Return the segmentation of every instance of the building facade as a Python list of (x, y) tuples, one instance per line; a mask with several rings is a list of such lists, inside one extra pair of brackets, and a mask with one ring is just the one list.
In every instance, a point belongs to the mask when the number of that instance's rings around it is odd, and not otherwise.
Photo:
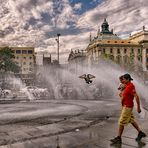
[[(96, 37), (92, 40), (90, 42), (87, 48), (86, 49), (87, 53), (88, 63), (97, 62), (100, 56), (104, 56), (109, 58), (114, 61), (122, 65), (123, 64), (129, 64), (131, 60), (134, 60), (136, 62), (140, 62), (142, 63), (144, 68), (148, 68), (146, 62), (144, 62), (146, 59), (146, 55), (144, 55), (144, 50), (146, 50), (145, 48), (148, 48), (148, 47), (146, 47), (144, 48), (144, 44), (142, 44), (143, 40), (140, 36), (141, 40), (141, 42), (137, 37), (137, 36), (133, 38), (135, 35), (131, 36), (127, 39), (123, 39), (119, 38), (116, 34), (113, 33), (113, 29), (112, 31), (109, 31), (109, 25), (105, 18), (104, 21), (102, 25), (101, 26), (101, 30), (100, 32), (98, 28), (98, 32)], [(141, 31), (144, 32), (145, 32), (145, 30)]]
[(87, 65), (97, 64), (98, 63), (100, 58), (104, 57), (110, 59), (114, 61), (122, 66), (129, 66), (133, 61), (135, 65), (138, 64), (142, 67), (142, 71), (147, 71), (148, 69), (148, 31), (146, 31), (144, 26), (143, 29), (139, 32), (129, 36), (127, 39), (121, 39), (118, 35), (114, 34), (113, 30), (109, 30), (109, 25), (106, 19), (104, 19), (104, 21), (101, 26), (101, 30), (99, 27), (98, 29), (96, 37), (92, 39), (90, 34), (90, 42), (88, 46), (86, 48), (84, 56), (80, 56), (81, 53), (76, 53), (71, 51), (68, 58), (69, 64), (74, 63), (75, 63), (76, 68), (81, 63), (82, 59), (85, 59), (85, 63), (87, 60)]
[(128, 64), (132, 61), (142, 63), (143, 68), (144, 70), (148, 70), (148, 30), (147, 32), (144, 28), (142, 31), (131, 36), (127, 39), (123, 39), (119, 38), (116, 34), (113, 33), (113, 30), (110, 31), (108, 22), (107, 22), (105, 18), (104, 21), (102, 25), (101, 26), (101, 32), (99, 28), (98, 31), (96, 38), (95, 36), (93, 40), (90, 39), (90, 42), (86, 49), (88, 64), (90, 65), (93, 63), (97, 63), (100, 57), (105, 57), (109, 58), (114, 61), (122, 65)]
[(35, 63), (34, 48), (35, 47), (10, 47), (14, 52), (15, 59), (14, 60), (18, 65), (19, 66), (21, 70), (20, 69), (20, 74), (25, 74), (23, 75), (27, 74), (31, 74), (34, 73)]
[(77, 72), (80, 68), (83, 72), (83, 69), (85, 66), (87, 62), (86, 59), (86, 51), (82, 50), (78, 50), (80, 49), (73, 51), (72, 49), (71, 51), (68, 58), (68, 63), (69, 67), (68, 65), (69, 70), (75, 73), (77, 73)]
[(135, 34), (131, 36), (130, 37), (129, 39), (133, 42), (135, 42), (139, 44), (140, 46), (141, 44), (141, 52), (142, 60), (141, 61), (144, 68), (144, 70), (148, 70), (148, 31), (144, 29), (146, 28), (144, 26), (142, 31)]
[[(15, 76), (21, 78), (23, 82), (24, 82), (28, 85), (30, 85), (34, 84), (35, 66), (35, 62), (34, 47), (8, 47), (13, 51), (14, 55), (14, 60), (15, 62), (19, 67), (20, 68), (18, 73), (15, 73)], [(1, 48), (3, 48), (2, 46)], [(11, 74), (10, 72), (9, 74)]]

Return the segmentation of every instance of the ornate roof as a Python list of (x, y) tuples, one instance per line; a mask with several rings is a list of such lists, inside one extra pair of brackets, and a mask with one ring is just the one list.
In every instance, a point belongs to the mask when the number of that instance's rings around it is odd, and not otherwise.
[(96, 38), (95, 36), (93, 40), (91, 40), (90, 44), (91, 44), (97, 41), (108, 40), (121, 40), (121, 38), (119, 38), (115, 33), (114, 35), (113, 30), (109, 31), (109, 25), (106, 19), (104, 19), (104, 21), (101, 26), (101, 33), (99, 28), (98, 31)]

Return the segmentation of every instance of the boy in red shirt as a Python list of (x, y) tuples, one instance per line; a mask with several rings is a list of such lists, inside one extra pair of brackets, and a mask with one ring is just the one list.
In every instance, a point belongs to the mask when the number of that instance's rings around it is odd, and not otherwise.
[(146, 137), (146, 134), (143, 132), (141, 130), (135, 120), (134, 121), (134, 116), (132, 112), (134, 104), (133, 102), (134, 98), (136, 99), (137, 107), (137, 112), (140, 113), (141, 111), (140, 105), (140, 101), (139, 97), (136, 92), (135, 87), (133, 83), (131, 83), (131, 80), (133, 80), (129, 74), (125, 74), (124, 76), (123, 74), (123, 79), (122, 83), (126, 84), (125, 85), (125, 87), (121, 94), (122, 100), (122, 112), (120, 116), (119, 123), (119, 125), (118, 136), (113, 139), (111, 139), (112, 144), (120, 144), (122, 143), (122, 139), (121, 138), (124, 128), (124, 126), (128, 124), (129, 123), (130, 123), (135, 127), (138, 132), (138, 137), (137, 135), (136, 141), (140, 141), (142, 139), (140, 138)]

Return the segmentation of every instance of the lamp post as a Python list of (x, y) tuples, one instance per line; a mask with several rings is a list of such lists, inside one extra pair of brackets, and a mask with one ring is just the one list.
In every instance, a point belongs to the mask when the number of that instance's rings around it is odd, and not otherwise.
[(1, 84), (2, 91), (4, 89), (5, 85), (5, 75), (4, 77), (5, 71), (5, 64), (6, 63), (2, 62), (1, 67), (1, 74), (2, 78), (1, 76), (2, 80), (2, 86)]
[(59, 45), (60, 41), (59, 43), (59, 38), (61, 34), (58, 33), (57, 36), (57, 40), (56, 38), (57, 44), (57, 59), (59, 65)]

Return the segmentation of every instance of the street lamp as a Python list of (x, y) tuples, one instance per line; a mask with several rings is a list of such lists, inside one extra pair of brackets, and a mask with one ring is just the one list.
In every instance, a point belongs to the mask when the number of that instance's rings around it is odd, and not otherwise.
[(60, 44), (59, 39), (60, 35), (62, 35), (58, 33), (57, 36), (58, 38), (56, 39), (57, 43), (57, 59), (59, 65), (59, 42)]
[(5, 73), (5, 65), (4, 60), (1, 64), (1, 72), (2, 84), (1, 86), (2, 90), (4, 89), (5, 85), (5, 75), (4, 77)]

